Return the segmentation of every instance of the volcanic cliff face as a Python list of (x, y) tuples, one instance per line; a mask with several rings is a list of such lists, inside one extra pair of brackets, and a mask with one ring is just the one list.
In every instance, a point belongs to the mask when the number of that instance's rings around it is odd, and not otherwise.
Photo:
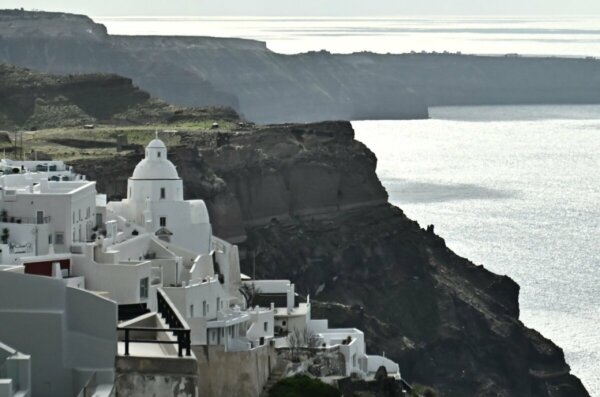
[(247, 119), (260, 123), (299, 122), (344, 119), (395, 119), (428, 117), (428, 106), (510, 104), (600, 103), (600, 60), (578, 59), (474, 56), (449, 54), (420, 54), (382, 55), (367, 53), (340, 55), (323, 52), (294, 55), (284, 55), (270, 52), (264, 43), (250, 40), (197, 37), (125, 36), (108, 35), (105, 28), (84, 16), (59, 13), (26, 12), (0, 10), (0, 61), (53, 73), (87, 73), (96, 72), (115, 73), (131, 78), (135, 84), (172, 104), (190, 106), (216, 105), (233, 107)]
[[(527, 328), (519, 321), (518, 286), (509, 277), (498, 276), (456, 255), (446, 247), (443, 239), (407, 218), (402, 211), (387, 202), (387, 195), (376, 175), (376, 157), (362, 143), (355, 141), (351, 125), (347, 121), (315, 124), (256, 127), (234, 132), (181, 133), (180, 146), (171, 148), (169, 153), (185, 182), (187, 197), (206, 199), (216, 234), (242, 243), (243, 272), (266, 278), (290, 277), (296, 284), (298, 291), (311, 295), (315, 316), (329, 317), (333, 326), (354, 326), (365, 330), (369, 350), (374, 353), (383, 353), (400, 362), (403, 375), (408, 381), (435, 386), (444, 397), (485, 396), (528, 397), (589, 396), (580, 381), (571, 374), (561, 349), (535, 331)], [(121, 157), (118, 163), (111, 159), (80, 160), (73, 163), (77, 169), (98, 181), (99, 190), (107, 189), (112, 196), (125, 195), (126, 178), (142, 155), (133, 153)]]
[(151, 97), (150, 94), (135, 87), (130, 79), (115, 75), (102, 74), (61, 76), (36, 73), (26, 69), (0, 63), (0, 129), (28, 128), (33, 129), (80, 126), (85, 124), (102, 123), (128, 125), (148, 123), (176, 123), (184, 121), (196, 122), (210, 117), (222, 120), (237, 121), (239, 116), (230, 108), (178, 108)]

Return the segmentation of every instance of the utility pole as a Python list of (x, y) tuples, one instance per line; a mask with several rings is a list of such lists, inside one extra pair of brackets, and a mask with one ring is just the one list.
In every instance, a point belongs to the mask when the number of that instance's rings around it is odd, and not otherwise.
[(253, 250), (253, 275), (252, 279), (255, 280), (256, 280), (256, 260), (255, 262), (256, 256), (256, 252), (257, 251)]

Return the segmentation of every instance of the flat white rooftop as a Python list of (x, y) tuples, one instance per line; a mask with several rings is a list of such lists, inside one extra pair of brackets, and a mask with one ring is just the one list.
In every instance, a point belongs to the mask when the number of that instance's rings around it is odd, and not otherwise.
[[(177, 357), (176, 345), (161, 344), (149, 343), (143, 343), (129, 342), (129, 355), (136, 357)], [(118, 342), (118, 355), (125, 355), (125, 342)]]
[(5, 195), (46, 194), (69, 194), (74, 193), (79, 190), (95, 184), (94, 182), (84, 180), (68, 181), (48, 181), (47, 177), (42, 174), (34, 173), (27, 173), (23, 174), (16, 174), (0, 176), (0, 189), (4, 190)]

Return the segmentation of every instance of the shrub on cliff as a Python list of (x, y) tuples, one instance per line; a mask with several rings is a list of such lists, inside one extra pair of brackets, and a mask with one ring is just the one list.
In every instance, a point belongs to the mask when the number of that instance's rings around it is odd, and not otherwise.
[(298, 375), (290, 378), (283, 379), (273, 386), (269, 392), (269, 397), (303, 397), (307, 396), (316, 397), (341, 397), (339, 390), (332, 386), (328, 385), (317, 379), (311, 378), (305, 375)]
[(438, 395), (436, 391), (432, 388), (427, 386), (417, 385), (413, 385), (413, 389), (410, 395), (408, 396), (415, 397), (438, 397)]

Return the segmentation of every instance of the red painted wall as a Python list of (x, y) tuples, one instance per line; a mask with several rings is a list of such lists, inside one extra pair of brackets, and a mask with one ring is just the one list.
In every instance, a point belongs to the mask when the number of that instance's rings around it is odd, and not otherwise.
[[(24, 264), (25, 268), (25, 273), (30, 274), (48, 276), (52, 276), (52, 263), (58, 261), (44, 261), (40, 262), (33, 262)], [(64, 260), (59, 260), (61, 269), (70, 269), (70, 259), (62, 259)]]

